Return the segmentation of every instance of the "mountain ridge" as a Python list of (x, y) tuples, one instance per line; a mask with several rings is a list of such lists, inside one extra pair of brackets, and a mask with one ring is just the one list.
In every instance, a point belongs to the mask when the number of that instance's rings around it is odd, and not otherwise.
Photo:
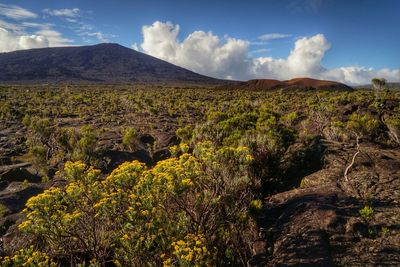
[(43, 48), (16, 51), (4, 53), (0, 53), (0, 83), (63, 83), (67, 82), (80, 83), (177, 83), (221, 84), (226, 81), (202, 75), (132, 49), (113, 43), (103, 43), (98, 45)]

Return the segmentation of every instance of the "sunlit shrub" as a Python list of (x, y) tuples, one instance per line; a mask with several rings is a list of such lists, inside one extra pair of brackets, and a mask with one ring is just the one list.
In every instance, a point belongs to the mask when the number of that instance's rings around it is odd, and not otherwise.
[(68, 141), (69, 147), (73, 148), (72, 149), (72, 153), (71, 158), (73, 160), (81, 160), (86, 163), (90, 163), (96, 157), (97, 143), (98, 139), (98, 135), (96, 131), (93, 126), (89, 125), (84, 125), (86, 126), (81, 127), (79, 131), (71, 130), (67, 136), (69, 137)]
[(122, 140), (122, 144), (131, 151), (132, 151), (136, 148), (137, 144), (137, 134), (135, 130), (135, 129), (129, 127), (129, 128), (124, 129), (123, 134)]
[(394, 115), (392, 116), (391, 116), (386, 119), (385, 118), (385, 123), (389, 131), (389, 135), (392, 140), (398, 144), (400, 144), (400, 115)]
[(361, 218), (367, 222), (371, 221), (373, 219), (374, 215), (374, 210), (371, 206), (365, 205), (361, 210), (360, 208), (359, 213), (361, 217)]
[(356, 136), (361, 137), (367, 135), (373, 135), (376, 130), (377, 130), (379, 126), (379, 122), (368, 114), (362, 115), (357, 113), (353, 113), (347, 122), (346, 128), (355, 134)]
[(185, 127), (177, 129), (176, 132), (177, 137), (183, 142), (186, 143), (190, 143), (193, 134), (193, 130), (191, 126), (190, 125), (186, 125)]
[(35, 167), (37, 171), (46, 169), (46, 164), (47, 148), (43, 146), (39, 145), (37, 145), (29, 148), (29, 155), (31, 156), (33, 164)]

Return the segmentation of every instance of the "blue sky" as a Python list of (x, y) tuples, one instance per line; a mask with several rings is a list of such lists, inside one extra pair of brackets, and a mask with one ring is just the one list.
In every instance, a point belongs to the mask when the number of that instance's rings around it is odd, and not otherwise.
[[(346, 67), (359, 68), (356, 73), (362, 72), (362, 76), (347, 78), (353, 84), (368, 78), (365, 73), (372, 70), (379, 75), (379, 70), (386, 69), (393, 71), (380, 73), (392, 80), (400, 79), (396, 70), (400, 68), (400, 0), (322, 0), (218, 1), (83, 1), (14, 1), (0, 0), (0, 27), (16, 38), (35, 35), (35, 39), (28, 42), (17, 41), (14, 49), (9, 43), (1, 50), (6, 51), (26, 48), (45, 46), (96, 44), (100, 42), (116, 42), (128, 47), (135, 43), (138, 50), (211, 76), (234, 78), (251, 78), (264, 73), (268, 76), (280, 76), (276, 69), (283, 69), (292, 64), (289, 59), (295, 47), (317, 45), (311, 49), (321, 49), (322, 57), (303, 67), (309, 71), (292, 70), (293, 75), (310, 74), (309, 76), (330, 77), (337, 80), (345, 79), (345, 74), (328, 71)], [(184, 46), (184, 40), (196, 31), (201, 31), (207, 34), (196, 39), (202, 41), (212, 37), (220, 38), (218, 44), (212, 47), (213, 51), (232, 44), (232, 51), (226, 52), (226, 47), (220, 53), (231, 53), (225, 63), (211, 63), (200, 57), (199, 62), (205, 62), (202, 67), (191, 65), (184, 58), (192, 55), (177, 46)], [(214, 75), (206, 71), (210, 68), (207, 64), (224, 67), (228, 64), (237, 64), (232, 71), (225, 73), (217, 70)], [(175, 40), (153, 40), (158, 36), (163, 36), (166, 31), (172, 32), (176, 25), (180, 25)], [(299, 53), (293, 56), (299, 63), (310, 52), (306, 49), (301, 49)], [(23, 13), (19, 18), (9, 12), (13, 8), (20, 8), (33, 14)], [(164, 51), (155, 45), (158, 41), (176, 47), (171, 50), (164, 45)], [(232, 53), (245, 53), (240, 60), (244, 62), (240, 66)], [(229, 41), (229, 37), (246, 42), (241, 44)], [(143, 29), (145, 25), (154, 27), (146, 34)], [(266, 63), (262, 58), (271, 58), (275, 61)], [(288, 60), (283, 66), (278, 59)], [(161, 27), (169, 21), (170, 28)], [(324, 70), (322, 74), (317, 65), (321, 65)], [(295, 43), (305, 37), (305, 42)], [(208, 42), (203, 42), (203, 46), (211, 45)], [(156, 27), (155, 22), (164, 23)], [(173, 57), (168, 52), (179, 55)], [(311, 39), (322, 34), (321, 38)], [(212, 36), (206, 36), (210, 31)], [(18, 25), (25, 25), (16, 29)], [(253, 60), (257, 62), (248, 63)]]

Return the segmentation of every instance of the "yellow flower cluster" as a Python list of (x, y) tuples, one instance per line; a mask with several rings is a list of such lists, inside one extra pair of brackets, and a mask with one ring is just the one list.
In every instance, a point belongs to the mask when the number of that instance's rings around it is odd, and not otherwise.
[(22, 223), (18, 225), (18, 228), (21, 230), (25, 230), (29, 228), (32, 224), (32, 221), (29, 219), (22, 222)]
[(37, 208), (39, 207), (44, 209), (49, 207), (47, 205), (49, 200), (50, 199), (58, 199), (58, 197), (61, 193), (62, 192), (61, 188), (53, 187), (46, 190), (41, 194), (32, 197), (27, 201), (26, 206), (28, 209), (32, 209), (33, 207)]
[(78, 182), (79, 184), (88, 185), (99, 181), (99, 177), (101, 173), (101, 171), (92, 167), (93, 166), (88, 166), (84, 163), (81, 161), (78, 161), (74, 162), (66, 162), (64, 166), (64, 170), (65, 176), (69, 182)]
[[(198, 267), (203, 266), (214, 266), (215, 264), (216, 256), (215, 249), (209, 249), (207, 245), (207, 240), (203, 234), (187, 234), (183, 240), (179, 240), (171, 244), (173, 249), (173, 254), (175, 259), (179, 264), (181, 266), (194, 266)], [(163, 263), (164, 267), (171, 266), (174, 260), (170, 258), (166, 258)]]
[(31, 246), (28, 248), (22, 249), (16, 252), (14, 255), (5, 257), (0, 259), (1, 266), (6, 267), (12, 267), (16, 266), (27, 267), (35, 266), (40, 267), (55, 267), (58, 265), (52, 261), (50, 257), (45, 253), (35, 250), (33, 246)]
[(181, 143), (180, 146), (180, 150), (184, 153), (188, 153), (189, 149), (189, 145), (184, 143)]
[(224, 146), (218, 149), (215, 148), (213, 144), (209, 141), (205, 141), (198, 144), (196, 148), (196, 152), (200, 159), (209, 165), (215, 167), (221, 167), (223, 163), (225, 165), (229, 162), (233, 163), (246, 165), (252, 162), (254, 159), (249, 148), (245, 146), (231, 147), (233, 146)]
[(123, 187), (130, 189), (136, 184), (138, 179), (142, 176), (143, 173), (146, 169), (146, 165), (136, 160), (131, 162), (126, 162), (122, 164), (115, 169), (113, 171), (106, 179), (106, 183), (111, 184), (114, 186), (118, 186)]
[(143, 178), (145, 179), (141, 181), (141, 185), (152, 185), (153, 189), (162, 190), (167, 189), (165, 190), (169, 192), (180, 193), (186, 190), (188, 187), (193, 186), (193, 183), (196, 178), (201, 172), (199, 163), (196, 158), (188, 154), (184, 154), (177, 158), (171, 158), (160, 162)]
[(177, 156), (178, 152), (178, 146), (176, 145), (169, 147), (169, 150), (172, 156), (175, 157)]
[(83, 174), (87, 168), (87, 165), (85, 164), (81, 161), (76, 161), (78, 162), (66, 162), (64, 166), (64, 173), (69, 177), (77, 177)]
[(75, 220), (79, 219), (82, 215), (82, 213), (78, 211), (77, 212), (76, 210), (71, 213), (65, 213), (62, 218), (65, 223), (70, 223)]
[(22, 211), (28, 212), (27, 219), (17, 227), (21, 230), (28, 230), (39, 225), (39, 226), (47, 220), (43, 218), (52, 216), (54, 218), (59, 218), (63, 212), (63, 208), (61, 204), (62, 194), (62, 190), (59, 188), (51, 188), (46, 190), (41, 194), (30, 198), (26, 204), (26, 208)]

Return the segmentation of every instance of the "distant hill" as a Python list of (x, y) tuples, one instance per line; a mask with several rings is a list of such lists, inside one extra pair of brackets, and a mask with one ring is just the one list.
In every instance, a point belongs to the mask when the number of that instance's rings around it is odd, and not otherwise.
[(283, 81), (268, 79), (260, 79), (250, 80), (245, 82), (233, 83), (219, 86), (218, 88), (223, 89), (239, 89), (260, 90), (293, 89), (312, 89), (310, 88), (321, 90), (349, 91), (354, 89), (342, 83), (332, 81), (312, 79), (310, 78), (297, 78)]
[[(400, 83), (396, 83), (392, 82), (393, 83), (387, 83), (385, 86), (386, 89), (393, 90), (400, 90)], [(361, 90), (370, 90), (374, 89), (372, 84), (368, 84), (364, 85), (357, 86), (354, 88)]]
[(0, 53), (0, 83), (62, 83), (67, 82), (78, 83), (82, 82), (89, 83), (169, 83), (220, 84), (225, 81), (201, 75), (140, 52), (124, 47), (120, 45), (107, 43), (90, 46), (46, 48), (34, 49), (17, 51), (6, 53)]

